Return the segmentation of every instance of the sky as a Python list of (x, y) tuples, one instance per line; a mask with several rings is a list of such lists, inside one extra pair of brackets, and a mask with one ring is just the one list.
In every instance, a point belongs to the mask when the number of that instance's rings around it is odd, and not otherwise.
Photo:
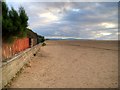
[(9, 9), (12, 5), (17, 11), (18, 9), (18, 7), (23, 6), (29, 18), (28, 24), (29, 24), (28, 28), (32, 29), (35, 32), (40, 35), (42, 35), (46, 37), (47, 38), (56, 38), (65, 39), (69, 38), (82, 39), (87, 39), (106, 40), (117, 40), (118, 38), (118, 3), (116, 2), (25, 2), (25, 0), (24, 1), (24, 2), (18, 0), (17, 2), (12, 2), (6, 0), (7, 4), (9, 7)]

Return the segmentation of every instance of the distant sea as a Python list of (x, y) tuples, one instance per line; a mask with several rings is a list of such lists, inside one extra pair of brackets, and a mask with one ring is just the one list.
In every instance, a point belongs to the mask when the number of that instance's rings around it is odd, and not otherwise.
[(120, 40), (106, 40), (94, 39), (82, 39), (70, 38), (63, 39), (59, 38), (45, 38), (48, 40), (76, 40), (89, 41), (120, 41)]

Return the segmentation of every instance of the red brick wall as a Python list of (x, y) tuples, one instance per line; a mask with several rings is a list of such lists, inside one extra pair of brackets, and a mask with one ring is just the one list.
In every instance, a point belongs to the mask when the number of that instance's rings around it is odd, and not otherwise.
[(29, 38), (22, 38), (24, 39), (19, 39), (15, 40), (13, 44), (7, 44), (3, 43), (2, 46), (2, 58), (3, 60), (11, 57), (19, 52), (24, 50), (28, 48), (29, 48)]

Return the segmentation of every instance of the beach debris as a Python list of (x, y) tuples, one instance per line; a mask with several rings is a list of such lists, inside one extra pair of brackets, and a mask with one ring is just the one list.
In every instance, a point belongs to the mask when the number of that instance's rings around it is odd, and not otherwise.
[(36, 54), (32, 54), (35, 56), (36, 56)]
[(26, 67), (31, 67), (31, 63), (29, 62), (30, 63), (26, 63)]

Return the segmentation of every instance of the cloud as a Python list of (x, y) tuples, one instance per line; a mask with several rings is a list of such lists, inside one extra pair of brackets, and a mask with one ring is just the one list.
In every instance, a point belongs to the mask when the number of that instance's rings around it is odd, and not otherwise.
[(117, 27), (116, 24), (112, 23), (108, 23), (104, 22), (99, 25), (102, 26), (106, 28), (113, 28)]
[(7, 0), (5, 1), (12, 2), (119, 2), (119, 0), (50, 0), (52, 1), (46, 0), (33, 0), (35, 1), (31, 0)]
[[(118, 7), (116, 2), (36, 2), (27, 2), (25, 3), (21, 3), (22, 7), (23, 5), (29, 17), (29, 28), (30, 28), (34, 31), (39, 34), (41, 34), (47, 37), (70, 37), (88, 39), (117, 39), (117, 35), (119, 34), (115, 34), (118, 32), (117, 26), (118, 28), (118, 13), (117, 9)], [(9, 6), (11, 5), (15, 6), (16, 10), (18, 8), (17, 5), (20, 5), (18, 3), (15, 2), (13, 3), (8, 2)]]

